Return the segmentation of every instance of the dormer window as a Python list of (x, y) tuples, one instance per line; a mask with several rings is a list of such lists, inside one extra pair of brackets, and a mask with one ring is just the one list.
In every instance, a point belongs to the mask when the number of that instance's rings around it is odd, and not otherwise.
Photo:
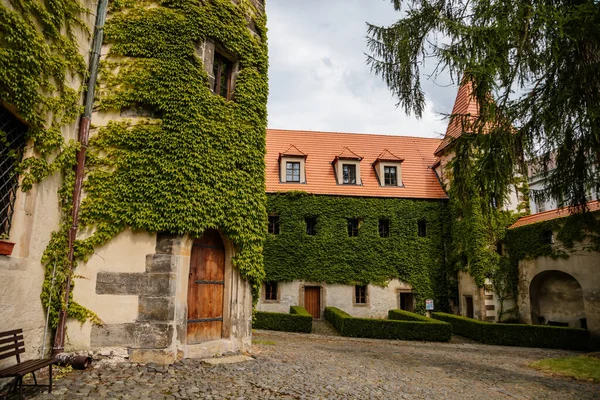
[(305, 171), (307, 155), (301, 152), (298, 148), (291, 144), (285, 152), (279, 154), (280, 182), (285, 183), (295, 183), (306, 184), (306, 173)]
[(356, 165), (350, 164), (343, 164), (343, 184), (356, 184)]
[(385, 149), (378, 157), (373, 164), (377, 177), (381, 186), (398, 186), (402, 187), (403, 185), (401, 178), (401, 164), (404, 160)]
[(332, 163), (334, 170), (337, 183), (343, 185), (362, 185), (362, 181), (360, 175), (360, 163), (362, 158), (348, 148), (344, 148), (344, 150), (336, 157)]

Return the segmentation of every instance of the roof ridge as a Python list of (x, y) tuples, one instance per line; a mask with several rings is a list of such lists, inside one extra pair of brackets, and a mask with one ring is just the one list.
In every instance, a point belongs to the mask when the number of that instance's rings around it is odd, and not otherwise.
[(410, 135), (395, 134), (375, 133), (348, 132), (334, 131), (319, 131), (313, 130), (291, 129), (267, 128), (267, 131), (281, 131), (285, 132), (306, 133), (334, 134), (351, 135), (375, 136), (386, 137), (392, 137), (409, 138), (421, 140), (429, 140), (442, 141), (444, 138), (425, 137)]

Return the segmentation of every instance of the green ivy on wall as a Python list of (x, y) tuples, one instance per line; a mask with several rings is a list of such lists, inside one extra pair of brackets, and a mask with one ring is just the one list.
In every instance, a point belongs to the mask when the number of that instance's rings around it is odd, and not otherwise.
[[(269, 213), (280, 217), (280, 235), (267, 235), (264, 252), (266, 280), (279, 281), (303, 280), (313, 282), (353, 285), (369, 283), (382, 286), (392, 279), (397, 278), (412, 285), (416, 298), (417, 311), (424, 311), (424, 298), (434, 298), (438, 307), (446, 309), (448, 305), (448, 292), (444, 251), (444, 239), (447, 227), (448, 210), (445, 201), (436, 201), (388, 198), (370, 198), (310, 195), (302, 192), (267, 194), (267, 209)], [(348, 237), (347, 222), (348, 218), (358, 218), (361, 220), (358, 237)], [(305, 217), (316, 217), (316, 235), (306, 235)], [(389, 219), (389, 237), (379, 237), (378, 224), (380, 219)], [(425, 220), (427, 225), (427, 237), (419, 237), (417, 225), (419, 220)]]
[[(54, 232), (42, 259), (45, 269), (45, 276), (41, 296), (42, 304), (48, 308), (50, 295), (52, 291), (51, 324), (55, 327), (69, 268), (67, 257), (67, 238), (74, 180), (73, 168), (78, 144), (75, 140), (64, 141), (63, 129), (75, 121), (82, 111), (80, 102), (83, 82), (86, 76), (86, 64), (80, 52), (76, 36), (78, 32), (89, 36), (89, 30), (84, 20), (89, 11), (77, 0), (58, 0), (43, 2), (31, 0), (9, 1), (10, 7), (0, 3), (0, 29), (3, 39), (3, 50), (0, 56), (0, 99), (28, 125), (27, 140), (33, 151), (27, 153), (32, 155), (23, 159), (19, 166), (22, 191), (28, 191), (37, 183), (50, 175), (61, 174), (63, 183), (59, 191), (60, 207), (64, 217), (58, 230)], [(71, 300), (67, 315), (82, 320), (89, 318), (96, 319), (92, 313)], [(52, 271), (56, 267), (55, 283), (52, 287)]]
[[(90, 140), (87, 179), (84, 185), (85, 197), (81, 209), (81, 226), (89, 228), (94, 234), (79, 244), (83, 252), (89, 254), (93, 248), (105, 243), (125, 228), (199, 236), (208, 228), (218, 229), (233, 242), (237, 250), (233, 263), (252, 284), (256, 293), (264, 276), (262, 251), (266, 228), (264, 164), (268, 86), (267, 73), (268, 66), (265, 16), (254, 13), (248, 1), (214, 0), (200, 2), (195, 0), (162, 0), (157, 7), (146, 7), (147, 2), (118, 1), (112, 3), (105, 31), (105, 43), (111, 47), (107, 58), (103, 63), (96, 107), (102, 111), (118, 111), (130, 107), (149, 111), (157, 118), (132, 121), (111, 122), (97, 130)], [(234, 99), (230, 101), (211, 92), (208, 78), (197, 50), (207, 39), (214, 41), (236, 56), (240, 68), (235, 83)], [(248, 27), (247, 15), (253, 15), (252, 19), (258, 35), (253, 34)]]

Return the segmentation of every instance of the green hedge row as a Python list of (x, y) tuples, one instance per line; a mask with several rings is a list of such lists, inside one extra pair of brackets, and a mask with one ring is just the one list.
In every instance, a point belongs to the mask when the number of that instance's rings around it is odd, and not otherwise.
[(291, 306), (289, 314), (257, 311), (255, 315), (255, 320), (253, 324), (253, 328), (258, 329), (275, 330), (279, 331), (296, 332), (310, 333), (312, 329), (312, 317), (303, 307), (295, 306)]
[(583, 350), (588, 349), (589, 331), (575, 328), (546, 326), (536, 325), (491, 323), (455, 315), (438, 312), (434, 312), (431, 317), (451, 324), (454, 333), (486, 344), (514, 346), (529, 347), (558, 348), (562, 349)]
[[(325, 312), (325, 317), (343, 336), (384, 339), (411, 340), (436, 341), (450, 341), (452, 331), (451, 324), (441, 323), (410, 313), (411, 315), (404, 315), (405, 312), (398, 310), (393, 310), (389, 313), (395, 318), (382, 319), (356, 318), (339, 309), (332, 307), (326, 307)], [(414, 318), (412, 321), (408, 318)]]
[(426, 322), (435, 323), (439, 322), (439, 321), (429, 318), (422, 315), (407, 311), (399, 309), (388, 310), (388, 319), (394, 320), (409, 321), (422, 321)]

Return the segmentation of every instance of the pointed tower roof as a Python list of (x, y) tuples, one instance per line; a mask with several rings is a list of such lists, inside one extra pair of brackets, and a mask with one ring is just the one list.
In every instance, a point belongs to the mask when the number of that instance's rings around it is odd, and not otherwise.
[(384, 161), (401, 162), (405, 160), (397, 156), (392, 153), (387, 149), (384, 149), (382, 153), (377, 157), (376, 161)]
[[(452, 116), (470, 116), (473, 120), (478, 114), (478, 103), (473, 93), (473, 86), (471, 81), (463, 78), (458, 90), (452, 112)], [(437, 156), (455, 139), (463, 133), (462, 118), (458, 117), (456, 118), (451, 118), (448, 125), (444, 138), (437, 149), (434, 154)]]

